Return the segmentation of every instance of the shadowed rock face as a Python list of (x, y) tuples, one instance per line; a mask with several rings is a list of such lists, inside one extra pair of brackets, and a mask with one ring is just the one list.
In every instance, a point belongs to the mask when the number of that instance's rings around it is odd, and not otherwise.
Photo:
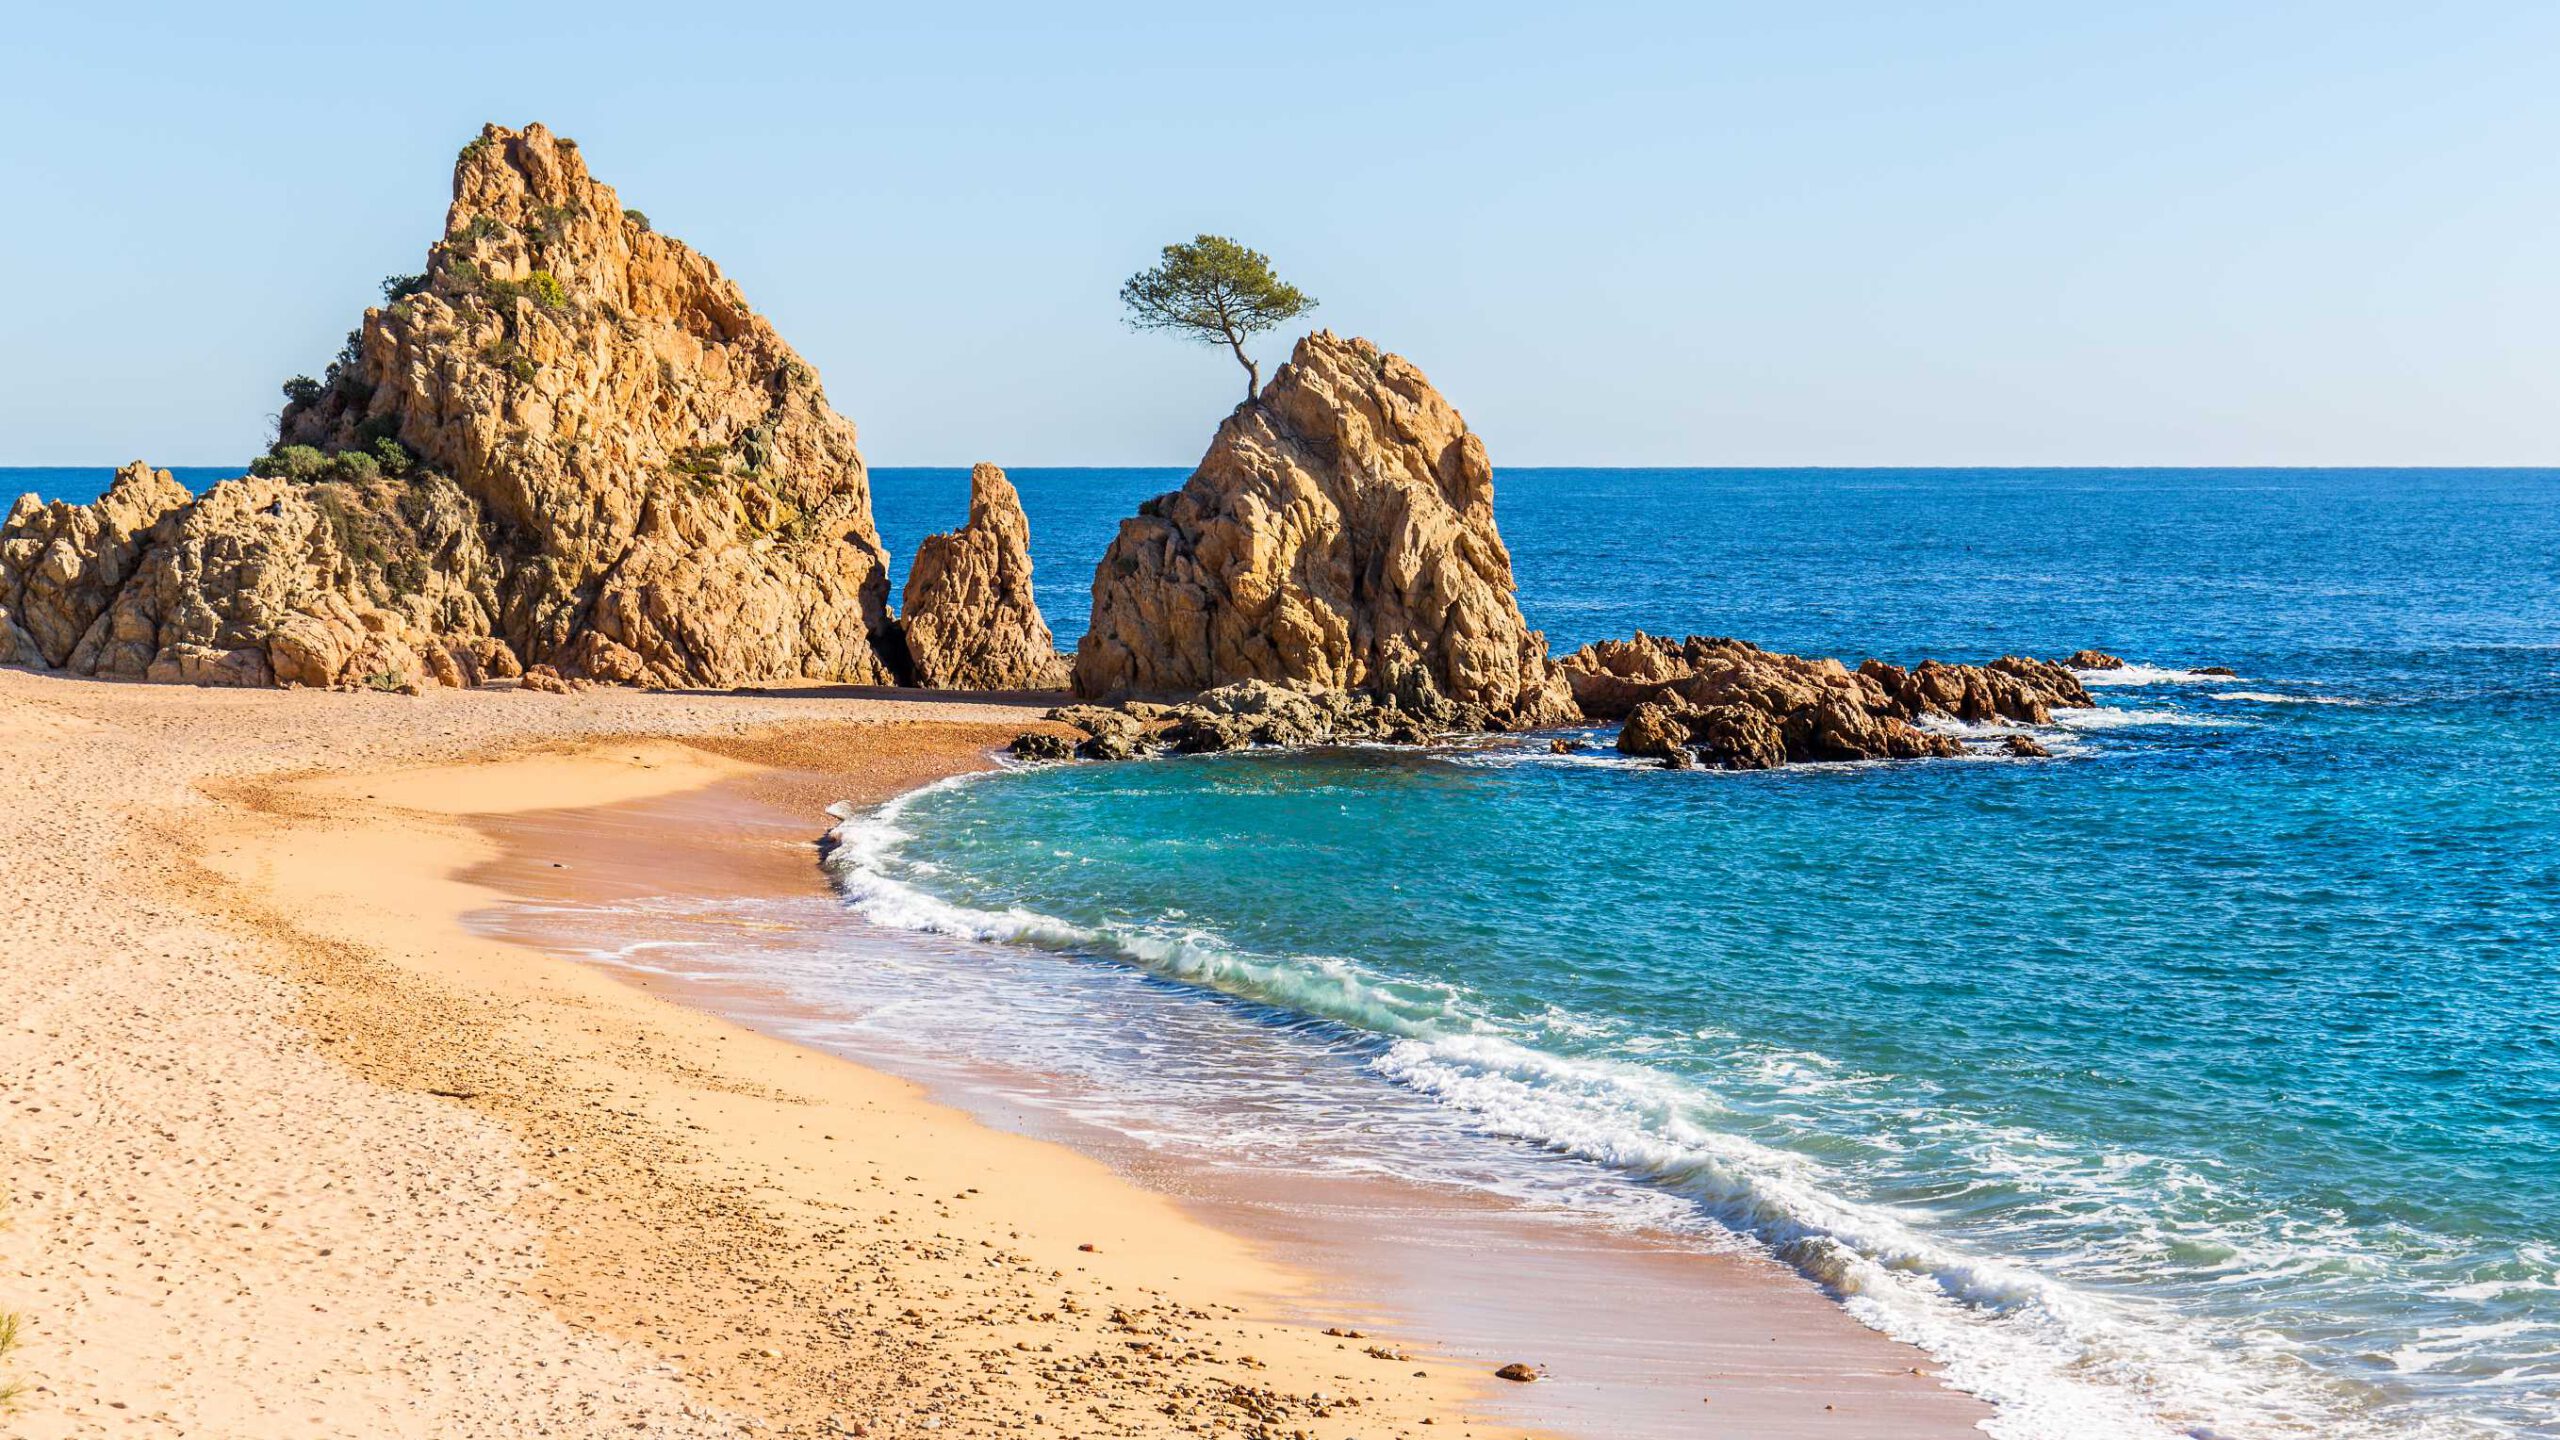
[[(315, 475), (225, 482), (190, 504), (169, 481), (130, 480), (92, 507), (18, 507), (0, 541), (9, 568), (0, 592), (14, 625), (0, 639), (24, 661), (114, 677), (406, 687), (508, 675), (539, 661), (574, 676), (694, 687), (793, 678), (892, 683), (886, 568), (851, 424), (828, 407), (815, 376), (710, 261), (649, 227), (588, 173), (575, 145), (539, 127), (486, 129), (458, 158), (446, 228), (415, 291), (368, 313), (328, 381), (287, 404), (279, 440), (336, 459)], [(69, 534), (75, 559), (51, 559)]]
[(969, 517), (961, 530), (929, 536), (918, 545), (903, 595), (901, 617), (915, 684), (950, 689), (1059, 689), (1068, 683), (1068, 667), (1037, 607), (1033, 594), (1028, 522), (1014, 488), (999, 467), (982, 463), (972, 469)]
[(1498, 727), (1526, 728), (1573, 719), (1570, 695), (1539, 634), (1528, 628), (1517, 607), (1509, 555), (1494, 526), (1492, 468), (1480, 440), (1416, 367), (1363, 341), (1320, 332), (1305, 338), (1260, 396), (1224, 421), (1203, 461), (1181, 490), (1148, 502), (1122, 527), (1096, 570), (1092, 622), (1076, 653), (1075, 690), (1087, 698), (1188, 694), (1243, 680), (1264, 680), (1303, 692), (1363, 692), (1423, 717), (1463, 714)]

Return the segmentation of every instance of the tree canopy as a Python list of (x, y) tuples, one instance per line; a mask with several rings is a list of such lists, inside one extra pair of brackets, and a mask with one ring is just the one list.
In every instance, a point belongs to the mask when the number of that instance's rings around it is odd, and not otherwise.
[(1120, 291), (1132, 329), (1183, 334), (1203, 344), (1227, 346), (1248, 374), (1247, 401), (1259, 392), (1258, 364), (1244, 350), (1244, 340), (1317, 307), (1317, 300), (1278, 278), (1266, 256), (1223, 236), (1201, 234), (1191, 242), (1164, 246), (1159, 264), (1130, 277)]

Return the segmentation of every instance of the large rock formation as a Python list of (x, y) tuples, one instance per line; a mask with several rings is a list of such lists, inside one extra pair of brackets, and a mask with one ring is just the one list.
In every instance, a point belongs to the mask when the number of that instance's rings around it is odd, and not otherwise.
[(2053, 709), (2094, 704), (2079, 680), (2061, 663), (2011, 656), (1978, 667), (1927, 661), (1908, 669), (1870, 658), (1853, 671), (1836, 660), (1773, 653), (1737, 640), (1693, 636), (1681, 641), (1638, 634), (1632, 640), (1596, 642), (1561, 661), (1579, 708), (1591, 720), (1623, 720), (1618, 744), (1624, 753), (1656, 757), (1675, 768), (1697, 763), (1726, 768), (1768, 768), (1792, 762), (1924, 758), (1956, 755), (1965, 747), (1958, 737), (1920, 724), (1931, 717), (1974, 724), (2048, 724)]
[[(574, 144), (533, 125), (520, 132), (491, 126), (459, 156), (446, 228), (421, 276), (395, 278), (323, 381), (296, 380), (260, 478), (223, 483), (194, 504), (127, 477), (97, 506), (14, 510), (0, 549), (53, 554), (69, 534), (72, 558), (10, 563), (8, 643), (47, 664), (101, 676), (398, 687), (509, 674), (538, 661), (591, 678), (705, 687), (784, 678), (892, 682), (886, 568), (852, 425), (828, 407), (815, 376), (710, 261), (661, 234), (588, 174)], [(77, 643), (61, 646), (61, 626), (87, 616)], [(157, 509), (137, 542), (132, 522)]]
[(1494, 526), (1492, 470), (1483, 445), (1416, 367), (1363, 341), (1320, 332), (1304, 339), (1259, 397), (1230, 415), (1183, 489), (1147, 502), (1122, 527), (1097, 568), (1091, 626), (1077, 649), (1075, 687), (1085, 697), (1185, 694), (1255, 678), (1305, 692), (1362, 692), (1438, 724), (1525, 728), (1573, 719), (1569, 693), (1539, 634), (1528, 628), (1517, 606), (1509, 556)]
[(1038, 609), (1033, 593), (1028, 524), (1016, 491), (999, 467), (983, 463), (972, 468), (969, 518), (960, 530), (929, 536), (919, 543), (905, 586), (900, 615), (914, 683), (929, 687), (959, 689), (1058, 689), (1067, 685), (1070, 671)]

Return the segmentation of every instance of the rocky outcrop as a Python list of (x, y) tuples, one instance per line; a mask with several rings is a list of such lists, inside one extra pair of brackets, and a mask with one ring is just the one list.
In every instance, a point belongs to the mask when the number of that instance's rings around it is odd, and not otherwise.
[(575, 145), (537, 126), (487, 129), (458, 158), (446, 228), (421, 275), (393, 279), (324, 380), (289, 383), (277, 446), (245, 480), (224, 482), (193, 503), (131, 475), (94, 507), (18, 507), (9, 521), (7, 582), (11, 648), (78, 673), (205, 682), (416, 687), (504, 677), (541, 663), (568, 677), (698, 687), (799, 677), (885, 684), (895, 679), (885, 564), (852, 425), (828, 406), (814, 374), (708, 259), (658, 233), (588, 173)]
[(918, 545), (903, 594), (900, 616), (914, 684), (935, 688), (991, 690), (1065, 688), (1070, 665), (1058, 651), (1033, 595), (1028, 523), (1015, 490), (999, 467), (983, 463), (972, 468), (969, 518), (960, 530), (929, 536)]
[(1494, 525), (1492, 467), (1480, 440), (1415, 366), (1364, 341), (1321, 332), (1307, 337), (1259, 396), (1226, 419), (1194, 474), (1179, 491), (1148, 501), (1120, 529), (1095, 572), (1093, 619), (1076, 652), (1074, 687), (1085, 698), (1184, 695), (1250, 679), (1313, 694), (1363, 694), (1441, 726), (1526, 728), (1572, 720), (1570, 695), (1539, 634), (1527, 627), (1516, 604), (1510, 558)]
[(1981, 667), (1928, 661), (1908, 669), (1870, 658), (1853, 671), (1836, 660), (1772, 653), (1737, 640), (1693, 636), (1681, 641), (1639, 634), (1631, 640), (1597, 642), (1561, 661), (1583, 715), (1593, 720), (1623, 720), (1618, 743), (1623, 753), (1657, 758), (1676, 768), (1696, 764), (1738, 769), (1770, 768), (1787, 763), (1947, 757), (1964, 752), (1963, 739), (1919, 723), (1932, 718), (1973, 723), (2049, 723), (2053, 709), (2094, 704), (2071, 670), (2055, 662), (2008, 656)]
[(1305, 691), (1249, 679), (1208, 690), (1179, 705), (1128, 700), (1115, 707), (1083, 704), (1052, 709), (1046, 717), (1082, 732), (1084, 739), (1062, 754), (1050, 743), (1056, 735), (1037, 731), (1022, 737), (1014, 753), (1029, 758), (1119, 760), (1160, 753), (1187, 754), (1213, 753), (1263, 746), (1301, 746), (1359, 743), (1423, 744), (1446, 731), (1431, 721), (1366, 694), (1341, 691)]
[(67, 664), (133, 573), (151, 531), (164, 516), (188, 503), (191, 495), (166, 471), (156, 471), (138, 461), (123, 467), (99, 501), (86, 505), (40, 501), (31, 494), (18, 499), (0, 533), (0, 663), (56, 668)]

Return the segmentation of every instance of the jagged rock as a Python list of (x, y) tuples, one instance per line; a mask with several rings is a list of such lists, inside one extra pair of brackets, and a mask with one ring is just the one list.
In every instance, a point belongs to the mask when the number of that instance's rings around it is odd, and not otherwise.
[(529, 692), (555, 694), (571, 694), (584, 683), (566, 678), (549, 664), (537, 664), (525, 670), (522, 675), (519, 688)]
[(265, 687), (274, 683), (265, 653), (253, 648), (222, 649), (181, 642), (163, 647), (151, 662), (145, 678), (155, 682), (227, 687)]
[(1019, 758), (1043, 761), (1062, 761), (1074, 758), (1076, 751), (1075, 743), (1053, 732), (1033, 731), (1017, 735), (1008, 746), (1009, 752)]
[(56, 668), (65, 665), (131, 574), (151, 530), (169, 513), (192, 499), (170, 474), (137, 461), (122, 467), (99, 500), (85, 506), (24, 496), (14, 505), (0, 534), (0, 646), (0, 662)]
[[(403, 688), (514, 676), (529, 661), (592, 679), (708, 687), (791, 677), (889, 683), (897, 640), (887, 613), (886, 566), (851, 425), (827, 406), (816, 377), (711, 262), (632, 217), (569, 143), (538, 127), (486, 129), (459, 157), (445, 231), (422, 274), (365, 319), (326, 381), (290, 388), (267, 478), (225, 482), (190, 504), (170, 481), (131, 478), (92, 507), (17, 507), (0, 548), (1, 647), (80, 673), (139, 678), (210, 674), (202, 650), (258, 652), (220, 672), (293, 684)], [(68, 559), (38, 559), (69, 534)]]
[(1263, 392), (1224, 421), (1203, 461), (1180, 491), (1148, 501), (1121, 528), (1096, 570), (1092, 622), (1076, 653), (1075, 688), (1084, 697), (1193, 693), (1240, 680), (1265, 680), (1306, 692), (1360, 692), (1437, 723), (1456, 712), (1502, 728), (1528, 728), (1571, 719), (1570, 693), (1516, 605), (1510, 559), (1494, 525), (1492, 469), (1481, 442), (1415, 366), (1364, 341), (1319, 332), (1305, 338)]
[(2012, 733), (2001, 737), (2002, 748), (2008, 755), (2024, 758), (2049, 758), (2052, 753), (2049, 748), (2029, 735)]
[(1144, 752), (1149, 725), (1136, 716), (1100, 706), (1077, 705), (1052, 709), (1046, 717), (1075, 727), (1088, 737), (1075, 748), (1083, 758), (1102, 760), (1130, 759)]
[(1668, 768), (1685, 768), (1695, 762), (1688, 748), (1689, 736), (1680, 711), (1672, 705), (1657, 701), (1642, 703), (1628, 714), (1619, 732), (1617, 748), (1624, 755), (1661, 759)]
[(1017, 492), (999, 467), (982, 463), (972, 468), (969, 516), (961, 530), (929, 536), (919, 544), (905, 586), (900, 615), (915, 684), (936, 688), (1001, 690), (1065, 688), (1070, 671), (1035, 603), (1027, 523)]
[(2082, 649), (2063, 659), (2060, 663), (2072, 669), (2079, 670), (2105, 671), (2125, 668), (2126, 662), (2119, 657), (2096, 649)]
[(165, 511), (146, 536), (135, 568), (64, 665), (69, 671), (117, 678), (163, 680), (203, 670), (201, 651), (257, 652), (258, 663), (234, 662), (228, 676), (260, 675), (265, 683), (405, 688), (425, 671), (416, 648), (433, 643), (412, 612), (377, 604), (388, 566), (405, 564), (394, 547), (426, 545), (428, 535), (457, 548), (468, 543), (472, 532), (452, 496), (427, 479), (414, 494), (394, 495), (388, 482), (319, 484), (252, 478), (222, 482), (193, 502)]
[(1773, 653), (1737, 640), (1692, 636), (1682, 642), (1639, 634), (1631, 640), (1597, 642), (1563, 659), (1563, 667), (1586, 718), (1625, 720), (1618, 746), (1627, 753), (1670, 757), (1675, 750), (1722, 768), (1764, 769), (1791, 762), (1929, 758), (1962, 753), (1961, 740), (1912, 723), (1932, 716), (1978, 723), (2003, 719), (2033, 724), (2048, 723), (2054, 707), (2085, 707), (2094, 703), (2068, 668), (2052, 662), (2009, 656), (1983, 667), (1928, 662), (1908, 669), (1869, 659), (1853, 672), (1835, 661)]

